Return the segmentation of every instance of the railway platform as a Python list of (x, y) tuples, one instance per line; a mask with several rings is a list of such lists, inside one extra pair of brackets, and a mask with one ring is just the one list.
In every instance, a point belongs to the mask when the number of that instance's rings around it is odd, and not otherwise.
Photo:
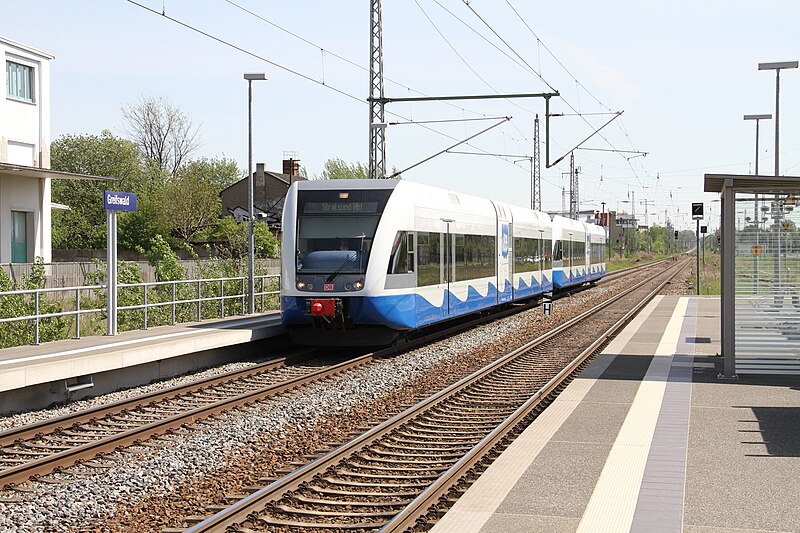
[(67, 399), (76, 399), (181, 374), (199, 368), (241, 359), (264, 349), (263, 341), (283, 334), (279, 310), (253, 316), (233, 317), (129, 331), (113, 336), (94, 336), (12, 348), (0, 349), (0, 414), (16, 411), (43, 407)]
[(734, 380), (720, 380), (720, 307), (718, 298), (675, 296), (660, 296), (650, 303), (516, 440), (493, 463), (434, 527), (433, 532), (680, 532), (695, 533), (800, 531), (800, 438), (800, 379), (746, 375)]

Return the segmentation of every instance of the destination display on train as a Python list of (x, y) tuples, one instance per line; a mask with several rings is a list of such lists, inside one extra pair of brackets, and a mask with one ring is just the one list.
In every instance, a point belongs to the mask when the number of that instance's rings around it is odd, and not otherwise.
[(341, 213), (345, 214), (366, 213), (376, 213), (378, 210), (378, 202), (358, 202), (338, 201), (336, 202), (309, 202), (305, 203), (303, 212), (307, 214), (332, 214)]

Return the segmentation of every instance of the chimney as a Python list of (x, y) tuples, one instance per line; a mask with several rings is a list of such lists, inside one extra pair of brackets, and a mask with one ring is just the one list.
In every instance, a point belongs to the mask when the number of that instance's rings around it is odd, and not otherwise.
[(296, 159), (283, 159), (283, 174), (286, 174), (290, 176), (295, 176), (299, 175), (299, 165), (300, 161)]
[(265, 163), (256, 163), (256, 168), (253, 181), (254, 185), (253, 200), (255, 206), (260, 201), (265, 201), (266, 195)]

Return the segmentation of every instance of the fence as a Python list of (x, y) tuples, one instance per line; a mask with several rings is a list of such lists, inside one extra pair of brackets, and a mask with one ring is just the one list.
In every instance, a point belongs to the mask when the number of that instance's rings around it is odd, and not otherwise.
[[(73, 288), (86, 285), (88, 274), (103, 267), (104, 262), (55, 262), (44, 264), (46, 275), (46, 288)], [(31, 275), (32, 269), (32, 263), (5, 263), (0, 265), (14, 282), (18, 282), (24, 278)], [(187, 278), (199, 277), (203, 267), (219, 261), (214, 259), (207, 259), (203, 260), (179, 260), (179, 264), (183, 267)], [(143, 282), (156, 282), (155, 268), (146, 261), (131, 261), (137, 265), (142, 276)], [(280, 259), (261, 259), (256, 261), (258, 269), (273, 274), (280, 274)]]
[[(247, 277), (229, 277), (161, 282), (149, 282), (118, 285), (118, 305), (114, 311), (122, 330), (145, 329), (151, 326), (173, 324), (247, 313)], [(46, 326), (45, 341), (67, 338), (74, 332), (73, 338), (80, 338), (82, 331), (97, 334), (103, 333), (101, 325), (103, 318), (109, 318), (107, 285), (82, 285), (71, 287), (61, 287), (0, 292), (0, 313), (14, 315), (0, 318), (0, 348), (28, 343), (39, 344), (42, 339), (42, 324)], [(280, 274), (255, 275), (255, 299), (257, 312), (280, 308), (278, 300)], [(85, 315), (93, 315), (95, 320), (80, 320)]]

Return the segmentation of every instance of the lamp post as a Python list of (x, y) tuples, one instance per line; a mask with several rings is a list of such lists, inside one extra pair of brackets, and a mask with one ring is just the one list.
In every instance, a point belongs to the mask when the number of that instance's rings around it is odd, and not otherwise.
[[(755, 154), (755, 175), (759, 175), (759, 121), (772, 119), (772, 114), (754, 114), (752, 115), (743, 115), (744, 120), (755, 120), (756, 125)], [(777, 170), (776, 173), (777, 176)]]
[(265, 73), (245, 73), (244, 78), (248, 83), (248, 216), (249, 220), (248, 239), (248, 314), (254, 314), (255, 310), (255, 284), (254, 279), (255, 275), (254, 224), (254, 191), (252, 161), (253, 160), (252, 149), (252, 81), (257, 80), (267, 80)]
[(780, 71), (783, 69), (791, 69), (798, 68), (799, 62), (797, 61), (788, 61), (784, 62), (778, 62), (758, 63), (758, 70), (775, 70), (776, 74), (776, 93), (775, 116), (775, 176), (779, 176), (779, 106), (780, 84)]
[[(744, 120), (755, 120), (756, 128), (755, 151), (755, 175), (759, 175), (759, 124), (760, 120), (768, 120), (772, 118), (772, 114), (756, 114), (754, 115), (744, 115)], [(755, 244), (759, 245), (760, 236), (759, 209), (759, 196), (756, 192), (754, 195), (754, 217), (756, 228), (756, 240)], [(755, 292), (758, 293), (759, 279), (759, 258), (757, 254), (754, 259), (754, 272)]]
[[(771, 62), (758, 64), (758, 70), (775, 70), (776, 74), (776, 92), (775, 115), (775, 162), (774, 175), (779, 177), (779, 107), (780, 85), (780, 71), (783, 69), (793, 69), (798, 68), (799, 61), (786, 61), (784, 62)], [(777, 239), (776, 256), (776, 260), (774, 263), (775, 289), (780, 290), (781, 258), (781, 215), (779, 203), (779, 195), (775, 194), (774, 207), (773, 212), (777, 213), (774, 218), (775, 222)], [(775, 298), (777, 306), (779, 297), (777, 295)]]

